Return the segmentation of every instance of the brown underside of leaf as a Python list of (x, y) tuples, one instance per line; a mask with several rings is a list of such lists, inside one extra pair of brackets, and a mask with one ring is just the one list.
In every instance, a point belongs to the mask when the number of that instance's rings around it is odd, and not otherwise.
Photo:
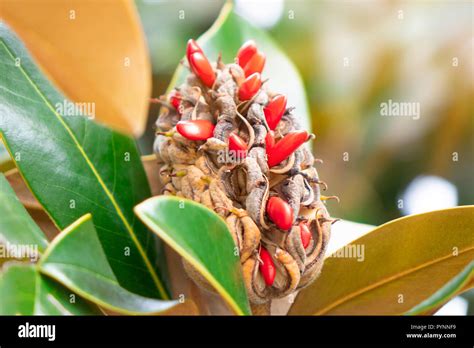
[(25, 183), (18, 170), (15, 168), (6, 173), (6, 177), (21, 203), (23, 204), (32, 218), (38, 225), (45, 234), (48, 240), (52, 241), (56, 235), (60, 232), (56, 226), (33, 195)]
[(124, 132), (138, 136), (143, 132), (145, 126), (151, 90), (151, 69), (145, 40), (134, 4), (129, 0), (108, 0), (94, 1), (72, 0), (45, 0), (41, 1), (31, 0), (2, 0), (2, 18), (20, 37), (45, 72), (71, 100), (80, 103), (87, 103), (95, 108), (94, 116), (98, 121)]
[(18, 170), (15, 168), (5, 173), (7, 179), (10, 184), (15, 192), (20, 201), (25, 207), (26, 209), (31, 210), (41, 210), (43, 209), (40, 203), (36, 199), (31, 192), (25, 183)]
[(372, 232), (351, 243), (351, 245), (360, 245), (365, 247), (365, 257), (363, 262), (359, 262), (353, 257), (338, 258), (332, 257), (327, 258), (321, 275), (315, 283), (300, 292), (290, 311), (291, 315), (401, 315), (428, 298), (459, 273), (474, 257), (474, 246), (472, 238), (473, 206), (465, 206), (406, 217), (390, 222), (377, 228)]

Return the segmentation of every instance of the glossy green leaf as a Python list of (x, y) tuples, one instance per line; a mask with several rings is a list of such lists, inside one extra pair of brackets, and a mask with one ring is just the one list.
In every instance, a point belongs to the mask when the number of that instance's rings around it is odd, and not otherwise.
[(30, 189), (59, 228), (63, 229), (86, 213), (92, 213), (101, 244), (119, 283), (129, 291), (148, 297), (168, 298), (165, 286), (157, 272), (157, 255), (154, 237), (133, 215), (133, 206), (151, 195), (134, 140), (100, 125), (80, 115), (67, 113), (60, 114), (59, 106), (69, 102), (43, 76), (29, 56), (22, 44), (4, 24), (0, 23), (0, 130), (1, 137)]
[(147, 314), (163, 312), (178, 304), (178, 301), (165, 301), (141, 296), (133, 293), (120, 286), (108, 261), (93, 224), (91, 214), (86, 214), (60, 233), (52, 242), (41, 259), (38, 265), (40, 272), (54, 279), (81, 296), (107, 309), (127, 314)]
[(100, 315), (101, 313), (97, 307), (83, 300), (60, 285), (49, 279), (40, 275), (34, 265), (20, 264), (16, 264), (12, 263), (3, 267), (7, 268), (0, 275), (0, 315)]
[(204, 276), (207, 281), (214, 287), (229, 305), (235, 313), (249, 315), (250, 309), (242, 276), (239, 257), (235, 253), (235, 245), (225, 222), (214, 212), (202, 205), (190, 200), (167, 196), (158, 196), (147, 200), (135, 207), (135, 212), (146, 225)]
[(445, 285), (430, 297), (413, 308), (406, 313), (408, 315), (421, 315), (432, 311), (441, 306), (447, 302), (452, 298), (461, 292), (465, 291), (472, 287), (472, 284), (468, 286), (474, 278), (474, 261), (464, 268), (464, 270), (452, 279)]
[(40, 253), (42, 253), (48, 244), (46, 237), (30, 216), (13, 191), (4, 175), (0, 173), (0, 241), (4, 243), (9, 243), (13, 245), (32, 246)]
[(474, 258), (474, 240), (473, 236), (474, 216), (474, 206), (464, 206), (449, 209), (409, 216), (391, 221), (376, 228), (371, 232), (335, 252), (326, 260), (320, 277), (311, 285), (300, 292), (297, 296), (289, 314), (294, 315), (398, 315), (403, 314), (429, 298), (465, 268)]
[[(311, 118), (308, 110), (306, 94), (302, 80), (296, 68), (286, 55), (278, 46), (269, 34), (255, 26), (238, 15), (233, 10), (232, 2), (227, 2), (224, 6), (218, 18), (210, 29), (197, 40), (210, 60), (215, 62), (220, 52), (224, 62), (229, 63), (233, 62), (238, 51), (242, 44), (248, 40), (252, 39), (256, 42), (258, 47), (265, 53), (267, 58), (262, 75), (264, 79), (270, 79), (267, 83), (270, 90), (278, 93), (285, 94), (288, 98), (288, 106), (292, 106), (296, 108), (295, 113), (298, 117), (304, 129), (311, 129)], [(189, 71), (180, 65), (177, 69), (170, 84), (169, 89), (173, 88), (183, 82)]]

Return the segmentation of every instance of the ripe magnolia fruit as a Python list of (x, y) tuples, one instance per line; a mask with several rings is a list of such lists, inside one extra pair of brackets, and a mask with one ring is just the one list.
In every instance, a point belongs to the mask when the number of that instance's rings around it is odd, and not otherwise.
[(210, 88), (214, 83), (216, 77), (213, 69), (210, 63), (202, 50), (194, 40), (189, 40), (187, 47), (186, 55), (191, 69), (197, 77), (199, 77), (203, 84)]
[(303, 247), (306, 249), (308, 246), (312, 238), (310, 229), (309, 228), (306, 223), (307, 222), (301, 222), (299, 225), (300, 231), (300, 235)]
[(239, 99), (243, 101), (250, 100), (259, 90), (261, 86), (261, 77), (259, 73), (258, 72), (256, 73), (251, 74), (253, 75), (248, 76), (240, 87), (239, 92)]
[(197, 141), (202, 140), (206, 140), (211, 137), (212, 137), (214, 128), (214, 124), (207, 120), (189, 120), (185, 121), (179, 121), (176, 126), (177, 131), (184, 137), (188, 139)]
[(186, 56), (189, 62), (191, 55), (197, 52), (203, 53), (202, 49), (200, 47), (195, 40), (191, 39), (187, 42)]
[(277, 126), (283, 115), (286, 109), (287, 101), (286, 96), (282, 95), (278, 95), (273, 97), (269, 103), (265, 106), (264, 111), (265, 117), (268, 125), (271, 130), (274, 130)]
[(266, 58), (265, 54), (263, 52), (259, 51), (254, 41), (253, 40), (249, 40), (242, 46), (237, 54), (237, 62), (242, 68), (246, 77), (250, 76), (254, 73), (261, 73), (265, 64)]
[(274, 263), (270, 254), (264, 247), (262, 247), (259, 254), (261, 263), (259, 267), (261, 273), (265, 281), (266, 285), (270, 286), (273, 284), (275, 277), (276, 273), (276, 269)]
[(268, 152), (274, 147), (275, 143), (275, 139), (273, 131), (269, 131), (266, 136), (265, 139), (266, 151)]
[(257, 51), (251, 58), (248, 62), (243, 68), (245, 76), (249, 76), (254, 73), (262, 73), (265, 64), (266, 58), (263, 52)]
[[(163, 106), (156, 124), (158, 129), (154, 147), (159, 163), (163, 166), (160, 173), (164, 194), (188, 198), (203, 204), (218, 214), (225, 220), (239, 253), (243, 277), (251, 305), (264, 304), (274, 299), (287, 296), (311, 283), (320, 272), (330, 233), (331, 220), (321, 199), (319, 178), (313, 156), (305, 143), (309, 138), (308, 132), (299, 128), (297, 118), (287, 106), (287, 97), (262, 88), (261, 73), (265, 59), (253, 41), (247, 42), (238, 52), (235, 62), (227, 65), (223, 62), (211, 64), (195, 41), (190, 39), (186, 53), (191, 70), (190, 76), (171, 95), (166, 96), (172, 106)], [(212, 291), (212, 287), (190, 264), (183, 262), (186, 271), (197, 284)], [(270, 75), (268, 83), (270, 89), (272, 80)], [(239, 156), (228, 156), (234, 152)]]
[(298, 131), (292, 131), (287, 134), (279, 141), (273, 146), (269, 149), (267, 149), (268, 165), (271, 167), (278, 165), (289, 157), (304, 143), (308, 140), (309, 134), (303, 130)]
[(268, 201), (266, 209), (268, 215), (271, 221), (275, 223), (279, 228), (283, 230), (287, 230), (291, 228), (293, 221), (293, 213), (292, 209), (288, 203), (279, 197), (271, 197)]
[(238, 158), (242, 158), (246, 156), (247, 152), (247, 145), (244, 140), (234, 133), (229, 134), (229, 150), (233, 152)]
[(237, 54), (237, 60), (239, 65), (243, 68), (245, 67), (252, 57), (257, 51), (257, 47), (254, 41), (252, 40), (248, 40), (250, 41), (245, 42), (239, 50)]
[(179, 113), (179, 107), (181, 100), (181, 96), (179, 92), (175, 90), (173, 90), (169, 95), (169, 100), (171, 104)]

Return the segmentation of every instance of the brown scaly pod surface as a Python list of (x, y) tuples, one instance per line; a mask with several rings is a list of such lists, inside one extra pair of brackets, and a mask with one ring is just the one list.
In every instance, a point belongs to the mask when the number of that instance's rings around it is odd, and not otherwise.
[[(160, 99), (162, 106), (156, 125), (157, 129), (154, 149), (161, 166), (160, 176), (163, 186), (163, 194), (189, 198), (212, 209), (225, 220), (239, 253), (247, 292), (255, 314), (268, 314), (271, 300), (287, 296), (311, 283), (320, 273), (330, 236), (330, 227), (335, 220), (330, 218), (319, 190), (327, 185), (319, 179), (314, 160), (306, 142), (315, 137), (301, 129), (292, 108), (287, 107), (286, 97), (272, 92), (262, 82), (261, 75), (265, 62), (265, 56), (251, 40), (242, 46), (234, 63), (225, 65), (220, 58), (215, 64), (211, 64), (195, 41), (189, 40), (186, 53), (190, 72), (185, 82)], [(186, 261), (184, 267), (189, 276), (204, 289), (213, 291), (211, 285)]]

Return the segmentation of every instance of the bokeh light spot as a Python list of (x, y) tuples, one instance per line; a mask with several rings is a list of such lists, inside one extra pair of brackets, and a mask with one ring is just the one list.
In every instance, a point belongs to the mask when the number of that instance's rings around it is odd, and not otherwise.
[(436, 176), (427, 176), (423, 175), (415, 178), (408, 186), (402, 196), (403, 202), (402, 212), (407, 215), (412, 214), (417, 214), (425, 212), (453, 207), (457, 206), (458, 200), (458, 193), (456, 187), (450, 182), (443, 178)]

